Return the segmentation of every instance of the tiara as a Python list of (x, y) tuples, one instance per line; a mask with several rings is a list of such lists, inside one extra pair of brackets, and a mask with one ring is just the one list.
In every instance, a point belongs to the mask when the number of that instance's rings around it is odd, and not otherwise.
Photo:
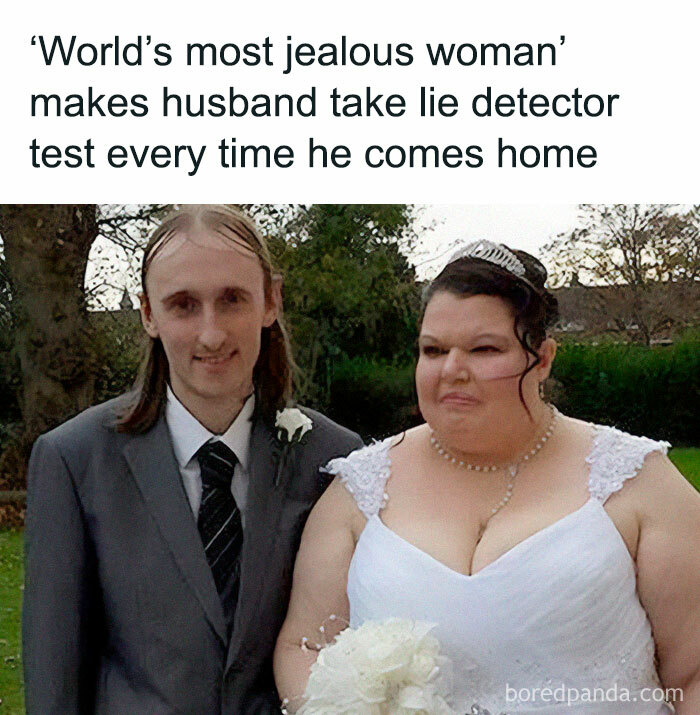
[(449, 261), (450, 263), (456, 260), (467, 257), (476, 258), (493, 263), (512, 273), (520, 278), (525, 278), (526, 270), (524, 265), (516, 255), (503, 244), (497, 244), (487, 240), (481, 240), (471, 243), (457, 250), (451, 257)]

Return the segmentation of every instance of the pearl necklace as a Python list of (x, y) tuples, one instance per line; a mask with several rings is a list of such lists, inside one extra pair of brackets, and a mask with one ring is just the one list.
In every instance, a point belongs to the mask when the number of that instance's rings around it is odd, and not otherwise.
[(511, 500), (515, 479), (522, 465), (536, 455), (543, 447), (552, 435), (557, 417), (559, 413), (553, 405), (549, 405), (551, 414), (547, 428), (534, 447), (517, 460), (505, 466), (472, 464), (459, 459), (451, 454), (438, 440), (433, 430), (431, 430), (430, 442), (434, 449), (447, 461), (461, 468), (473, 471), (494, 472), (500, 469), (506, 470), (509, 474), (509, 480), (504, 498), (490, 511), (492, 517)]

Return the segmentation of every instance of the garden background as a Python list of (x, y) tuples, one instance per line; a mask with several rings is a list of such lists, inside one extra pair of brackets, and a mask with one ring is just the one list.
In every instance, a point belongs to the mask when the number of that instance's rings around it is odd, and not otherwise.
[[(37, 205), (0, 207), (0, 638), (0, 713), (23, 713), (20, 641), (22, 573), (22, 530), (26, 463), (34, 438), (81, 410), (128, 390), (136, 376), (143, 338), (134, 299), (139, 289), (139, 260), (148, 235), (168, 206)], [(696, 488), (700, 487), (700, 223), (698, 207), (614, 205), (581, 207), (578, 226), (566, 235), (555, 236), (541, 253), (563, 312), (555, 331), (560, 347), (548, 389), (552, 400), (566, 414), (672, 442), (671, 458)], [(416, 274), (417, 208), (407, 205), (245, 205), (265, 234), (285, 281), (285, 311), (298, 362), (297, 399), (362, 434), (365, 439), (380, 438), (419, 422), (413, 380), (422, 283)]]

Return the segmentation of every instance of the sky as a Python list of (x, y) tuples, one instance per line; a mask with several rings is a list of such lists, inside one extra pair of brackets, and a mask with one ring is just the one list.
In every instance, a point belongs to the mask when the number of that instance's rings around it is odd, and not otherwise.
[[(575, 227), (578, 209), (576, 204), (540, 204), (536, 205), (502, 204), (478, 205), (474, 204), (454, 205), (421, 206), (418, 230), (420, 238), (416, 252), (410, 257), (416, 266), (419, 278), (430, 278), (436, 275), (448, 261), (449, 257), (457, 248), (475, 240), (486, 239), (538, 255), (541, 248), (554, 237)], [(427, 230), (432, 223), (434, 230)]]

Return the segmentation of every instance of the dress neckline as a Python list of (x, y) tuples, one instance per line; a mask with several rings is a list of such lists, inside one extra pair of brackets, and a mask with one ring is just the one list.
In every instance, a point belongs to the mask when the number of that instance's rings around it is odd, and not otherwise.
[(625, 542), (607, 511), (599, 500), (591, 496), (584, 504), (553, 522), (526, 537), (480, 569), (472, 574), (465, 574), (450, 567), (395, 532), (384, 523), (378, 513), (370, 517), (358, 540), (358, 544), (365, 534), (367, 524), (373, 521), (387, 534), (392, 538), (423, 558), (431, 562), (441, 569), (459, 579), (469, 581), (477, 579), (487, 572), (496, 570), (505, 561), (522, 551), (527, 549), (545, 535), (574, 521), (588, 510), (597, 506), (597, 510), (601, 512), (616, 535), (618, 541), (634, 569), (634, 562)]

